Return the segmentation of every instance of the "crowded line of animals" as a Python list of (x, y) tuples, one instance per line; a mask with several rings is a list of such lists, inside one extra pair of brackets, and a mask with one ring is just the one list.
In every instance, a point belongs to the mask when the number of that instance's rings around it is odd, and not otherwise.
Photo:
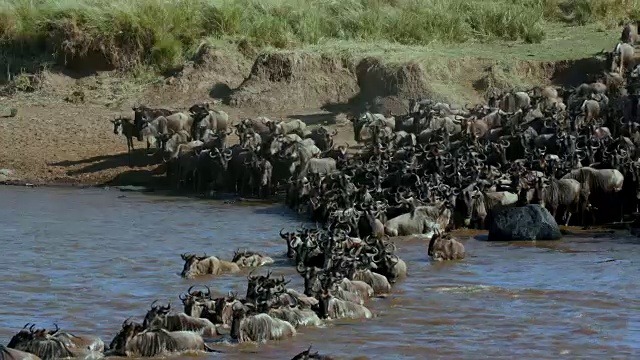
[[(211, 109), (209, 104), (196, 104), (185, 112), (134, 106), (134, 119), (120, 118), (113, 120), (115, 133), (126, 135), (129, 151), (133, 150), (133, 138), (153, 146), (166, 157), (168, 177), (177, 188), (187, 188), (197, 192), (230, 191), (245, 196), (271, 197), (279, 187), (286, 191), (286, 204), (325, 226), (279, 232), (287, 246), (287, 256), (305, 281), (302, 291), (294, 290), (283, 276), (254, 275), (255, 267), (271, 265), (274, 259), (254, 251), (237, 251), (230, 262), (208, 255), (183, 254), (183, 278), (241, 272), (242, 268), (252, 268), (244, 297), (234, 293), (215, 298), (209, 289), (194, 290), (193, 286), (180, 296), (184, 312), (171, 312), (171, 306), (153, 303), (141, 322), (126, 320), (108, 347), (98, 338), (42, 329), (28, 324), (0, 349), (0, 359), (52, 359), (96, 355), (147, 357), (187, 351), (215, 352), (203, 339), (227, 338), (240, 342), (278, 341), (294, 335), (301, 326), (326, 326), (327, 320), (343, 318), (364, 319), (374, 316), (365, 304), (370, 298), (390, 296), (391, 284), (408, 275), (406, 263), (396, 255), (390, 237), (412, 235), (430, 237), (427, 253), (436, 261), (463, 260), (465, 248), (447, 230), (472, 224), (484, 229), (493, 209), (532, 203), (541, 204), (563, 223), (588, 225), (616, 221), (637, 213), (640, 196), (639, 175), (640, 126), (638, 96), (640, 89), (640, 66), (635, 67), (634, 46), (638, 38), (636, 25), (626, 25), (622, 33), (622, 39), (608, 55), (605, 70), (594, 81), (569, 89), (546, 87), (494, 95), (486, 106), (463, 107), (426, 100), (412, 101), (407, 115), (389, 117), (368, 111), (352, 119), (356, 141), (365, 145), (353, 155), (346, 146), (333, 147), (333, 134), (321, 127), (309, 131), (303, 121), (275, 122), (266, 118), (244, 119), (233, 127), (226, 112)], [(331, 359), (307, 350), (292, 359)], [(239, 144), (228, 147), (225, 138), (234, 131), (239, 136)]]

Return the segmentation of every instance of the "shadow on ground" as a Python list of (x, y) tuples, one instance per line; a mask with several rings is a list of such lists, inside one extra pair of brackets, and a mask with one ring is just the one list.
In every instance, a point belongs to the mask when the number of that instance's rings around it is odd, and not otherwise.
[(157, 165), (161, 163), (159, 156), (148, 156), (146, 150), (139, 150), (132, 152), (130, 160), (127, 152), (115, 155), (97, 156), (79, 160), (72, 161), (68, 160), (48, 164), (49, 166), (70, 167), (75, 167), (81, 165), (85, 165), (78, 169), (73, 169), (66, 172), (69, 176), (92, 173), (123, 167), (147, 167)]
[(326, 113), (322, 113), (306, 114), (296, 114), (287, 116), (287, 118), (292, 119), (298, 119), (302, 120), (305, 124), (310, 126), (317, 125), (332, 125), (336, 123), (336, 113)]

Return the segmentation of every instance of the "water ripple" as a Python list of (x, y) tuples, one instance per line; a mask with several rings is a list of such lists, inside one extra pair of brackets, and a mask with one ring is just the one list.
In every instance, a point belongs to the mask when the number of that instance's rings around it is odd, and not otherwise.
[[(223, 345), (225, 353), (214, 355), (220, 359), (288, 359), (312, 343), (315, 349), (345, 358), (361, 355), (371, 359), (423, 359), (427, 358), (470, 359), (486, 358), (497, 359), (628, 359), (640, 356), (640, 289), (636, 284), (640, 267), (635, 261), (637, 241), (630, 239), (578, 238), (557, 242), (495, 244), (469, 238), (462, 239), (470, 256), (464, 262), (432, 263), (427, 260), (425, 239), (398, 239), (396, 243), (401, 257), (407, 262), (411, 277), (396, 284), (393, 297), (368, 302), (376, 317), (367, 321), (336, 321), (322, 329), (304, 328), (291, 340), (263, 345)], [(301, 223), (282, 207), (237, 207), (214, 202), (131, 194), (119, 200), (119, 192), (89, 189), (80, 190), (24, 189), (9, 187), (0, 189), (0, 252), (3, 256), (0, 278), (4, 290), (0, 294), (0, 341), (4, 343), (28, 321), (47, 327), (54, 322), (71, 331), (97, 335), (109, 342), (124, 320), (132, 315), (142, 317), (150, 302), (156, 299), (179, 306), (178, 294), (192, 284), (208, 284), (217, 295), (233, 290), (245, 292), (247, 273), (187, 280), (180, 278), (182, 252), (205, 252), (227, 258), (239, 247), (261, 250), (276, 258), (274, 273), (292, 277), (292, 285), (301, 288), (302, 280), (284, 259), (284, 244), (278, 236), (279, 229), (296, 227)]]

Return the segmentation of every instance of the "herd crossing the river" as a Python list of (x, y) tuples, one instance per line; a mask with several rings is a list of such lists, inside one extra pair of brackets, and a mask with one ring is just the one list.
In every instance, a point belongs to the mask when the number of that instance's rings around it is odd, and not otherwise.
[[(262, 253), (239, 249), (229, 262), (216, 256), (183, 253), (182, 278), (248, 273), (246, 293), (214, 297), (208, 287), (190, 288), (181, 296), (182, 312), (155, 301), (140, 322), (128, 318), (107, 346), (99, 338), (71, 334), (57, 328), (48, 331), (27, 323), (5, 346), (0, 346), (0, 360), (86, 358), (108, 356), (149, 357), (178, 352), (217, 352), (207, 340), (249, 342), (282, 341), (296, 334), (300, 327), (325, 327), (333, 318), (368, 319), (377, 316), (365, 306), (372, 297), (384, 298), (392, 294), (392, 285), (411, 273), (397, 253), (392, 237), (414, 235), (431, 239), (425, 250), (434, 261), (464, 260), (465, 248), (449, 231), (453, 229), (474, 226), (485, 230), (495, 210), (534, 203), (547, 208), (560, 223), (587, 226), (629, 219), (638, 214), (640, 202), (640, 103), (640, 66), (635, 67), (635, 45), (639, 40), (637, 25), (626, 25), (613, 51), (607, 53), (605, 67), (592, 81), (573, 88), (546, 87), (492, 94), (487, 105), (465, 107), (428, 100), (411, 100), (407, 114), (390, 116), (368, 111), (352, 117), (355, 141), (362, 145), (358, 151), (334, 143), (335, 132), (322, 127), (310, 129), (300, 120), (279, 122), (263, 117), (232, 122), (226, 112), (213, 109), (210, 103), (197, 103), (185, 112), (134, 106), (134, 116), (113, 119), (114, 133), (126, 135), (129, 154), (134, 148), (134, 139), (144, 142), (164, 159), (171, 186), (198, 193), (231, 192), (247, 197), (269, 198), (284, 192), (286, 204), (318, 225), (279, 232), (287, 247), (286, 256), (304, 280), (304, 289), (295, 290), (284, 276), (256, 275), (256, 268), (273, 265), (274, 259)], [(308, 348), (292, 359), (331, 359)], [(226, 138), (235, 132), (239, 143), (229, 146)]]

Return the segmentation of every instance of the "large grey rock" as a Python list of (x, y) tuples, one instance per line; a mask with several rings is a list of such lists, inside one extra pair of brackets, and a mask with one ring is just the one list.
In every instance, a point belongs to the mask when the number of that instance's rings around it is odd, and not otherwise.
[(520, 207), (515, 207), (505, 208), (496, 212), (490, 225), (488, 240), (493, 241), (543, 240), (556, 240), (562, 237), (558, 224), (548, 210), (542, 206), (533, 204)]

